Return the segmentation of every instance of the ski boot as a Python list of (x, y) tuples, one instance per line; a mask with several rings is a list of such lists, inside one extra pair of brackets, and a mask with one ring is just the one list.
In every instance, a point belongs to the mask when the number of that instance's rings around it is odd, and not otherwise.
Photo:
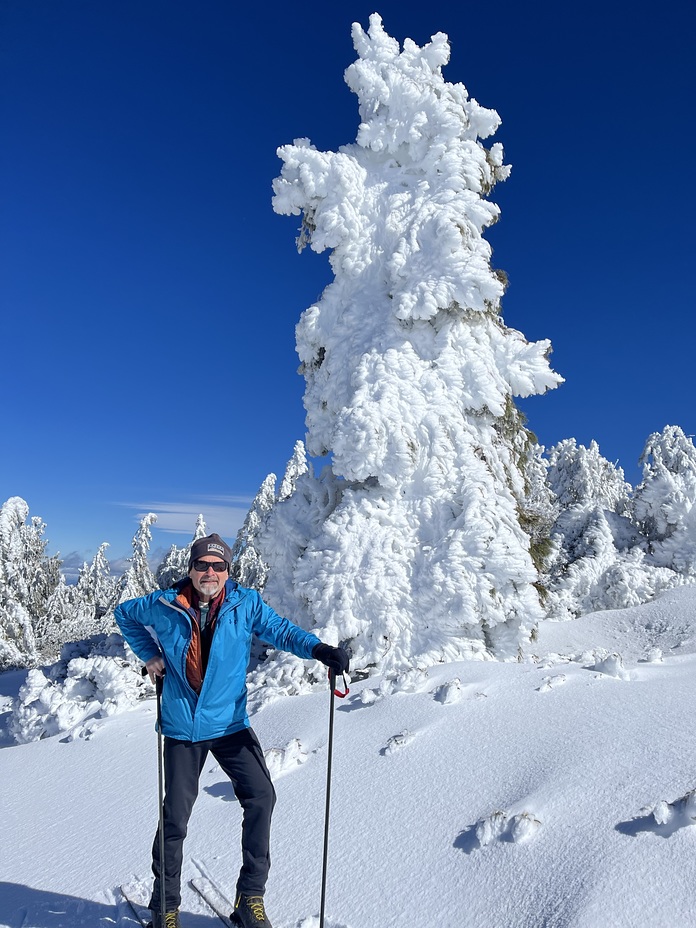
[(234, 912), (230, 916), (232, 923), (240, 928), (273, 928), (265, 912), (263, 895), (247, 895), (238, 894), (236, 899)]
[(159, 911), (152, 910), (152, 920), (146, 928), (182, 928), (179, 918), (179, 909), (164, 913), (164, 923), (162, 923), (161, 915)]

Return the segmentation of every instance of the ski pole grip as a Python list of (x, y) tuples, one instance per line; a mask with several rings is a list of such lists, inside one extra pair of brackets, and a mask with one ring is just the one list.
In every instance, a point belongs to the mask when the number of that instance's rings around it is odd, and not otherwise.
[[(163, 687), (163, 681), (164, 673), (166, 673), (166, 667), (161, 676), (159, 675), (155, 677), (156, 696), (161, 696)], [(145, 677), (149, 675), (147, 668), (144, 665), (141, 669), (141, 676)]]

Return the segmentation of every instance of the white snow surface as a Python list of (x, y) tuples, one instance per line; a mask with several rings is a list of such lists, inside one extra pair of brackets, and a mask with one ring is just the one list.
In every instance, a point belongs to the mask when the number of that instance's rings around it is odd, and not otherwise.
[[(696, 703), (696, 588), (684, 587), (666, 592), (648, 605), (589, 615), (572, 622), (544, 623), (523, 662), (465, 661), (353, 682), (347, 699), (336, 700), (326, 928), (572, 928), (668, 928), (693, 924), (696, 788), (693, 725)], [(116, 889), (123, 882), (149, 889), (149, 852), (157, 815), (155, 699), (112, 700), (114, 714), (104, 715), (98, 680), (107, 680), (113, 695), (137, 690), (106, 672), (103, 653), (91, 675), (81, 662), (82, 680), (91, 680), (92, 715), (75, 713), (73, 728), (31, 743), (15, 744), (3, 725), (0, 770), (3, 787), (3, 827), (0, 836), (0, 927), (5, 928), (97, 928), (131, 925)], [(317, 684), (301, 695), (271, 698), (272, 693), (255, 693), (253, 724), (267, 753), (278, 793), (272, 844), (273, 864), (265, 901), (275, 928), (317, 928), (320, 897), (329, 706), (328, 687)], [(240, 810), (227, 780), (212, 759), (206, 763), (186, 845), (182, 923), (186, 928), (215, 928), (219, 923), (188, 886), (188, 879), (207, 874), (231, 895), (239, 865)], [(26, 671), (0, 674), (0, 718), (8, 720)], [(138, 676), (120, 663), (120, 674)]]

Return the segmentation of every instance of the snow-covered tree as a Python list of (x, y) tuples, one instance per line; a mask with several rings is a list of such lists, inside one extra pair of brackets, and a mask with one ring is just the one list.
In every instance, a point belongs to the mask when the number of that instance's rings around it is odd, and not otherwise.
[(106, 550), (109, 544), (105, 541), (100, 546), (92, 561), (84, 564), (80, 570), (76, 587), (76, 596), (79, 601), (92, 607), (93, 617), (97, 619), (113, 610), (117, 602), (118, 586), (118, 580), (111, 574), (109, 561), (106, 556)]
[(21, 497), (11, 497), (0, 508), (0, 660), (7, 666), (18, 664), (30, 664), (37, 658), (35, 627), (45, 612), (48, 600), (60, 581), (59, 560), (57, 556), (46, 556), (47, 541), (43, 538), (46, 526), (40, 518), (34, 516), (28, 524), (29, 506)]
[(95, 631), (93, 607), (82, 600), (78, 594), (76, 587), (67, 585), (65, 577), (61, 574), (58, 584), (47, 601), (45, 611), (35, 622), (35, 631), (37, 648), (42, 661), (55, 661), (63, 645), (67, 641), (80, 639)]
[(206, 536), (207, 530), (203, 515), (199, 514), (197, 518), (194, 534), (190, 542), (181, 548), (173, 544), (166, 556), (157, 569), (156, 574), (156, 582), (160, 589), (167, 589), (187, 575), (189, 569), (188, 564), (192, 544), (198, 539)]
[(304, 474), (308, 473), (309, 469), (304, 442), (298, 440), (295, 444), (292, 457), (287, 463), (286, 468), (277, 496), (278, 501), (282, 501), (290, 497), (295, 490), (298, 479)]
[(260, 592), (264, 590), (268, 573), (268, 567), (259, 554), (257, 547), (258, 537), (266, 520), (276, 501), (275, 493), (276, 475), (271, 473), (264, 480), (250, 507), (243, 524), (237, 534), (232, 550), (231, 577), (242, 586), (253, 588)]
[(156, 521), (157, 517), (155, 513), (148, 513), (142, 518), (137, 531), (132, 541), (133, 553), (132, 557), (128, 559), (130, 565), (120, 581), (120, 589), (119, 602), (142, 596), (154, 591), (158, 587), (157, 583), (148, 563), (148, 554), (152, 538), (151, 525)]
[(30, 666), (35, 662), (38, 656), (31, 618), (26, 609), (15, 601), (9, 600), (0, 603), (0, 671), (8, 668)]
[(469, 656), (513, 657), (541, 615), (529, 534), (521, 525), (520, 510), (529, 499), (530, 434), (523, 427), (512, 397), (544, 393), (562, 380), (548, 367), (549, 341), (531, 343), (503, 323), (499, 310), (506, 277), (490, 267), (491, 249), (481, 233), (499, 218), (499, 208), (485, 198), (496, 182), (509, 176), (500, 143), (487, 148), (480, 141), (497, 131), (499, 116), (469, 97), (463, 85), (446, 83), (441, 73), (450, 56), (447, 37), (438, 33), (422, 48), (407, 39), (402, 51), (374, 13), (367, 33), (356, 23), (352, 35), (359, 59), (346, 70), (346, 82), (359, 98), (361, 120), (356, 141), (335, 152), (317, 151), (306, 138), (278, 150), (284, 165), (274, 184), (274, 210), (303, 217), (299, 247), (308, 242), (317, 253), (329, 249), (334, 279), (317, 303), (304, 312), (297, 328), (297, 348), (306, 382), (307, 450), (313, 457), (331, 456), (321, 476), (300, 475), (294, 494), (274, 507), (260, 552), (272, 570), (265, 596), (329, 640), (350, 642), (354, 666), (401, 667)]
[(696, 577), (696, 450), (692, 440), (677, 426), (666, 426), (662, 431), (650, 434), (640, 460), (643, 467), (643, 478), (634, 495), (634, 517), (647, 541), (649, 551), (658, 564), (672, 569), (687, 577)]
[(599, 445), (592, 440), (588, 448), (577, 444), (575, 439), (566, 439), (549, 450), (549, 461), (548, 482), (562, 510), (568, 510), (577, 504), (584, 505), (593, 502), (607, 510), (624, 516), (628, 511), (631, 486), (625, 480), (623, 470), (610, 462), (600, 454)]
[(658, 592), (673, 585), (677, 580), (675, 575), (656, 566), (641, 550), (639, 532), (630, 518), (630, 485), (625, 481), (623, 471), (603, 457), (596, 442), (591, 442), (589, 448), (577, 444), (574, 438), (561, 442), (549, 451), (548, 483), (557, 500), (559, 513), (550, 535), (554, 550), (545, 583), (548, 589), (547, 611), (554, 618), (568, 619), (595, 610), (633, 606), (650, 599)]
[(302, 441), (296, 441), (293, 454), (288, 462), (277, 495), (275, 491), (276, 475), (271, 473), (264, 480), (237, 535), (232, 551), (232, 564), (231, 577), (243, 586), (254, 588), (260, 592), (264, 591), (268, 577), (268, 567), (258, 549), (272, 511), (276, 503), (290, 498), (295, 491), (298, 479), (309, 472), (310, 468), (307, 461), (305, 446)]

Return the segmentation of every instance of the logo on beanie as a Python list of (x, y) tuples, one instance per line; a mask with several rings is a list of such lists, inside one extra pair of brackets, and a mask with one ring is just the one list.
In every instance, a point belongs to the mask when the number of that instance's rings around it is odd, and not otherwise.
[(224, 559), (224, 549), (222, 545), (217, 544), (213, 543), (209, 543), (206, 549), (210, 552), (216, 552), (220, 554)]

